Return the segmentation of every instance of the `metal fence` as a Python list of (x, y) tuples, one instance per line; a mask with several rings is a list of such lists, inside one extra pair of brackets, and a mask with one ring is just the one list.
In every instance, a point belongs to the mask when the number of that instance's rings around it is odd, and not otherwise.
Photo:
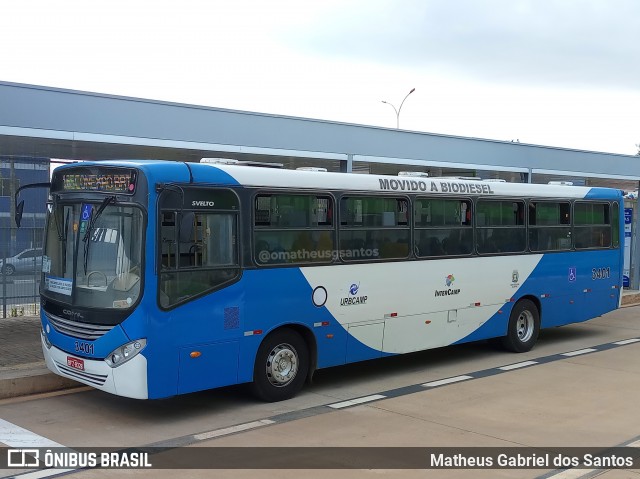
[(41, 277), (42, 255), (30, 250), (40, 247), (42, 243), (43, 228), (21, 228), (20, 241), (12, 240), (11, 231), (7, 228), (0, 228), (0, 238), (4, 244), (1, 248), (0, 261), (2, 261), (0, 269), (0, 320), (11, 317), (38, 315), (40, 302), (39, 291)]

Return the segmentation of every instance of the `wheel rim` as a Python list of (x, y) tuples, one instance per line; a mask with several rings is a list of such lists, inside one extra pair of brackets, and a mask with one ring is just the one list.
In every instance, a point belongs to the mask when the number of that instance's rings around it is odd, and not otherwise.
[(535, 326), (535, 322), (532, 313), (526, 310), (521, 312), (517, 319), (516, 324), (516, 329), (517, 335), (519, 340), (524, 343), (530, 340), (534, 333)]
[(12, 265), (8, 265), (4, 267), (4, 274), (8, 276), (10, 276), (14, 273), (15, 269)]
[(299, 365), (298, 354), (294, 347), (289, 344), (284, 343), (274, 347), (267, 357), (266, 370), (267, 377), (272, 385), (278, 387), (282, 387), (287, 385), (293, 381), (297, 374)]

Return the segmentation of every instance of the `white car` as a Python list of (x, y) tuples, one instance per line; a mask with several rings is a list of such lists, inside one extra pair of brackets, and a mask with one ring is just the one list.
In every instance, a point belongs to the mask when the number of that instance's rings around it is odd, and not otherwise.
[(1, 273), (7, 276), (10, 276), (17, 272), (24, 272), (33, 273), (40, 272), (42, 267), (43, 252), (41, 248), (34, 248), (30, 249), (27, 249), (11, 257), (6, 258), (6, 265), (4, 260), (0, 259), (0, 269)]

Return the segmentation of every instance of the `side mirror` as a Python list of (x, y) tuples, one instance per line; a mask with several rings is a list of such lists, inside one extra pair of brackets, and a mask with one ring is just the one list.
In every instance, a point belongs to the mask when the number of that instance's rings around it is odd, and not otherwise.
[(24, 200), (21, 200), (16, 206), (15, 211), (15, 215), (14, 219), (17, 227), (20, 228), (22, 216), (23, 214), (24, 204)]
[(50, 188), (52, 183), (48, 182), (49, 183), (36, 183), (24, 185), (19, 187), (14, 194), (15, 214), (14, 220), (18, 228), (20, 227), (22, 217), (23, 213), (24, 203), (24, 199), (18, 203), (17, 200), (18, 196), (22, 190), (29, 188)]

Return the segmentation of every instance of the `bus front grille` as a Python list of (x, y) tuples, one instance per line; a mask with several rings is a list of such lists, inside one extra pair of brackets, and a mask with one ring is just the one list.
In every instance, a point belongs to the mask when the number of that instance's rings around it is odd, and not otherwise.
[(99, 338), (110, 331), (115, 326), (111, 325), (106, 325), (92, 324), (75, 321), (66, 318), (62, 318), (49, 313), (45, 313), (47, 318), (56, 331), (58, 332), (72, 337), (89, 340), (94, 340)]
[(105, 375), (90, 373), (71, 368), (61, 362), (55, 361), (56, 367), (63, 373), (67, 376), (85, 383), (88, 383), (94, 386), (102, 386), (106, 381), (108, 375)]

